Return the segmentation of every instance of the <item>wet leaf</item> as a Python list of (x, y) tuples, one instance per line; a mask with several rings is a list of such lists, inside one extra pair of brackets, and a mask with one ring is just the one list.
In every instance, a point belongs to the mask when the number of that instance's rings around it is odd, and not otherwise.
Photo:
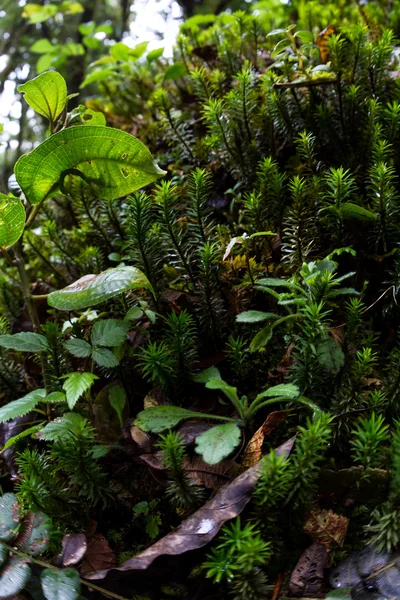
[(22, 530), (15, 544), (20, 549), (27, 552), (33, 556), (41, 555), (49, 545), (49, 541), (51, 529), (51, 522), (49, 517), (43, 513), (40, 512), (36, 513), (31, 512), (26, 515), (22, 523)]
[(80, 592), (80, 580), (79, 573), (73, 569), (55, 569), (47, 568), (42, 571), (41, 576), (41, 580), (42, 590), (46, 600), (77, 600)]
[[(258, 464), (252, 467), (232, 481), (221, 488), (214, 497), (182, 523), (179, 527), (133, 558), (128, 560), (120, 567), (111, 570), (123, 571), (145, 570), (158, 556), (167, 555), (179, 555), (185, 552), (203, 547), (215, 537), (225, 522), (238, 516), (250, 500), (253, 489), (261, 473)], [(278, 455), (289, 456), (294, 443), (294, 437), (276, 449)], [(95, 580), (104, 578), (111, 569), (106, 569), (91, 574), (86, 578)]]
[(14, 556), (8, 562), (2, 570), (0, 576), (0, 599), (8, 600), (14, 596), (24, 588), (31, 575), (31, 570), (27, 559)]
[(87, 549), (87, 543), (85, 534), (81, 533), (76, 534), (67, 534), (63, 536), (62, 543), (62, 557), (61, 559), (63, 566), (67, 567), (75, 565), (79, 563), (82, 559)]
[(324, 570), (328, 565), (328, 554), (325, 546), (315, 541), (311, 546), (304, 551), (299, 560), (291, 575), (289, 585), (289, 591), (294, 594), (301, 595), (315, 594), (321, 591), (324, 579)]
[(323, 510), (318, 509), (311, 511), (304, 526), (304, 531), (310, 535), (314, 541), (322, 543), (328, 551), (338, 547), (342, 547), (348, 527), (349, 519), (343, 516), (336, 514), (331, 510)]
[(11, 493), (7, 493), (0, 497), (0, 541), (6, 542), (12, 539), (16, 534), (18, 532), (20, 520), (20, 509), (17, 497)]
[(113, 568), (117, 563), (116, 557), (113, 551), (110, 547), (105, 537), (100, 533), (95, 533), (87, 538), (87, 549), (83, 559), (81, 570), (81, 575), (85, 577), (90, 573), (100, 570)]

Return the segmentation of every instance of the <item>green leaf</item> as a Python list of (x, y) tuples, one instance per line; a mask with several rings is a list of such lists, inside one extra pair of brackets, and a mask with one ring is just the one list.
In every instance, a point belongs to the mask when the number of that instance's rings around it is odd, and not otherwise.
[(240, 442), (241, 434), (239, 427), (233, 423), (219, 425), (208, 430), (203, 433), (196, 438), (196, 452), (201, 455), (206, 463), (213, 465), (218, 463), (229, 455)]
[(273, 324), (269, 324), (258, 332), (252, 340), (249, 346), (250, 352), (255, 352), (266, 346), (272, 337), (273, 333), (273, 328), (274, 330)]
[(1, 193), (0, 194), (0, 247), (5, 248), (12, 246), (21, 236), (23, 232), (25, 223), (25, 210), (21, 201), (13, 196), (7, 196)]
[(258, 281), (258, 284), (273, 287), (279, 287), (279, 286), (292, 288), (293, 287), (297, 287), (293, 283), (289, 281), (284, 279), (274, 278), (263, 278)]
[(249, 310), (239, 314), (236, 318), (236, 322), (252, 323), (264, 321), (268, 319), (276, 319), (279, 317), (275, 313), (265, 312), (253, 310)]
[(81, 89), (93, 83), (110, 79), (116, 77), (116, 72), (110, 68), (111, 69), (98, 69), (87, 75), (80, 86)]
[(24, 9), (22, 15), (24, 18), (28, 18), (30, 24), (37, 24), (45, 21), (54, 16), (58, 11), (58, 7), (54, 4), (48, 4), (44, 6), (39, 4), (29, 3), (24, 6)]
[(351, 595), (351, 589), (349, 586), (348, 588), (344, 588), (336, 589), (331, 591), (325, 596), (325, 600), (351, 600), (352, 596)]
[(67, 100), (67, 89), (65, 80), (60, 74), (54, 71), (48, 71), (18, 87), (18, 91), (23, 93), (25, 101), (37, 112), (48, 119), (52, 124), (65, 107)]
[(83, 45), (78, 43), (69, 43), (62, 46), (62, 54), (65, 56), (80, 56), (85, 54), (85, 49)]
[(84, 127), (71, 127), (54, 134), (30, 153), (19, 158), (15, 166), (15, 176), (27, 199), (32, 204), (38, 203), (58, 191), (66, 175), (79, 176), (92, 185), (95, 194), (105, 200), (112, 200), (129, 194), (155, 181), (165, 174), (154, 162), (148, 149), (135, 137), (123, 131), (108, 127), (88, 125)]
[(82, 115), (83, 125), (90, 125), (106, 127), (106, 119), (104, 115), (101, 111), (97, 111), (90, 109), (86, 109)]
[(186, 67), (184, 63), (182, 62), (178, 62), (169, 66), (166, 70), (164, 76), (164, 80), (171, 80), (176, 79), (180, 77), (188, 75), (188, 72)]
[(1, 573), (0, 578), (0, 600), (8, 600), (16, 595), (24, 588), (31, 576), (31, 570), (27, 558), (21, 558), (14, 555), (6, 564)]
[(297, 385), (291, 384), (279, 384), (268, 389), (258, 395), (256, 399), (267, 397), (281, 397), (287, 399), (296, 399), (300, 395), (300, 391)]
[(125, 406), (126, 402), (126, 394), (122, 386), (118, 385), (111, 388), (109, 392), (109, 401), (111, 406), (117, 414), (121, 427), (122, 429), (123, 423), (123, 410)]
[(44, 422), (40, 424), (36, 425), (28, 428), (23, 431), (17, 435), (7, 440), (1, 451), (2, 453), (6, 450), (11, 446), (17, 443), (22, 439), (26, 437), (31, 436), (33, 437), (35, 433), (36, 433), (44, 426)]
[(7, 493), (0, 497), (0, 541), (7, 542), (11, 540), (18, 532), (21, 515), (20, 507), (16, 495), (11, 493)]
[(38, 389), (28, 393), (28, 394), (18, 400), (12, 401), (0, 408), (0, 423), (8, 421), (17, 417), (23, 416), (31, 411), (41, 402), (42, 402), (46, 395), (46, 389)]
[(13, 335), (9, 334), (0, 335), (0, 346), (7, 349), (17, 351), (39, 353), (49, 350), (49, 346), (46, 338), (40, 334), (29, 332), (21, 332)]
[(76, 338), (72, 338), (64, 343), (64, 346), (73, 356), (81, 358), (90, 357), (92, 350), (92, 348), (90, 344), (84, 340)]
[(53, 392), (52, 392), (43, 399), (44, 404), (45, 403), (51, 404), (62, 403), (66, 403), (66, 396), (63, 392), (57, 391)]
[(118, 61), (127, 61), (129, 57), (130, 48), (125, 44), (121, 42), (118, 42), (112, 46), (110, 50), (110, 53), (113, 58)]
[(94, 382), (98, 377), (94, 374), (85, 372), (85, 373), (74, 372), (67, 375), (64, 382), (63, 387), (66, 393), (67, 402), (70, 409), (72, 410), (77, 402), (83, 394), (91, 388)]
[(98, 348), (93, 350), (92, 355), (93, 360), (100, 366), (107, 368), (113, 368), (119, 365), (119, 360), (111, 350), (103, 347)]
[(135, 420), (135, 424), (144, 431), (152, 431), (150, 432), (158, 433), (171, 428), (178, 424), (181, 420), (196, 417), (202, 417), (206, 418), (210, 415), (194, 412), (181, 407), (165, 405), (163, 406), (157, 406), (146, 409), (140, 412)]
[(45, 514), (41, 512), (29, 513), (26, 517), (26, 524), (25, 528), (20, 536), (23, 541), (23, 545), (19, 546), (21, 550), (29, 553), (31, 556), (36, 556), (41, 554), (48, 548), (51, 530), (51, 519)]
[(164, 52), (164, 48), (158, 48), (149, 52), (146, 57), (147, 61), (150, 63), (156, 60), (162, 56)]
[(377, 215), (374, 213), (360, 206), (353, 203), (344, 203), (340, 205), (340, 213), (342, 218), (347, 219), (352, 219), (364, 221), (373, 221), (377, 219)]
[(2, 566), (6, 559), (8, 555), (8, 548), (5, 543), (0, 542), (0, 567)]
[(79, 573), (74, 569), (69, 568), (63, 569), (57, 569), (45, 568), (41, 574), (41, 582), (43, 594), (47, 600), (77, 600), (80, 594), (80, 580)]
[(81, 3), (77, 2), (69, 1), (63, 1), (58, 9), (66, 14), (75, 15), (73, 14), (78, 14), (84, 12), (84, 8)]
[(152, 290), (151, 284), (144, 274), (137, 268), (129, 266), (119, 266), (95, 275), (95, 274), (86, 275), (72, 284), (61, 290), (51, 293), (48, 297), (48, 304), (60, 310), (76, 310), (85, 308), (99, 304), (121, 293), (134, 289), (145, 289)]
[(211, 378), (206, 382), (206, 387), (210, 389), (215, 389), (223, 391), (228, 398), (235, 403), (240, 401), (237, 394), (237, 390), (235, 387), (231, 386), (220, 378), (216, 377), (217, 378)]
[(295, 33), (294, 36), (300, 38), (303, 43), (312, 44), (313, 44), (314, 40), (314, 36), (312, 32), (307, 30), (300, 30)]
[(41, 74), (46, 71), (51, 67), (57, 56), (52, 52), (53, 53), (48, 53), (41, 55), (36, 64), (36, 70), (38, 74)]
[(345, 356), (339, 343), (332, 337), (328, 337), (317, 345), (317, 350), (318, 360), (319, 364), (332, 374), (337, 374), (344, 365), (345, 360)]
[(37, 54), (43, 54), (50, 53), (54, 52), (55, 48), (47, 38), (43, 38), (39, 40), (38, 40), (30, 47), (30, 51)]
[(113, 319), (107, 319), (100, 321), (96, 321), (91, 331), (91, 340), (93, 346), (97, 346), (116, 347), (121, 345), (125, 341), (129, 328), (129, 324), (123, 320)]
[(78, 413), (64, 413), (63, 417), (54, 420), (46, 425), (37, 435), (38, 439), (57, 442), (64, 439), (69, 436), (71, 436), (71, 433), (78, 432), (85, 426), (87, 420)]
[(136, 320), (140, 319), (143, 315), (143, 311), (140, 307), (136, 306), (134, 306), (130, 308), (125, 316), (125, 319), (132, 320)]
[(198, 383), (202, 383), (206, 384), (210, 379), (214, 379), (218, 378), (221, 379), (221, 376), (219, 371), (217, 367), (213, 366), (204, 370), (198, 374), (193, 377), (194, 381)]
[(146, 51), (149, 42), (146, 41), (138, 43), (133, 49), (132, 47), (129, 51), (129, 58), (134, 60), (138, 60)]

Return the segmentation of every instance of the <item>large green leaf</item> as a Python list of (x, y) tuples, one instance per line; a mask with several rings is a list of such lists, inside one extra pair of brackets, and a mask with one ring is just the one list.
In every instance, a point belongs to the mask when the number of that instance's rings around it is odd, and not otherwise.
[(65, 390), (67, 402), (70, 409), (72, 410), (77, 402), (84, 393), (90, 389), (94, 382), (98, 377), (92, 373), (84, 372), (85, 373), (75, 372), (68, 374), (63, 385), (63, 389)]
[(65, 107), (67, 100), (67, 87), (64, 78), (58, 73), (54, 71), (48, 71), (18, 87), (18, 91), (23, 93), (25, 101), (37, 112), (48, 119), (52, 124)]
[(43, 389), (38, 389), (28, 393), (28, 394), (18, 400), (12, 401), (0, 408), (0, 423), (25, 415), (31, 411), (41, 402), (42, 402), (46, 395), (46, 391)]
[(149, 151), (139, 140), (127, 133), (113, 128), (98, 126), (87, 126), (83, 127), (70, 127), (52, 136), (27, 155), (20, 157), (15, 166), (15, 175), (28, 201), (32, 204), (40, 202), (60, 189), (67, 175), (79, 176), (92, 185), (95, 192), (100, 198), (111, 200), (124, 196), (155, 181), (165, 173), (155, 164)]
[(18, 539), (15, 544), (23, 551), (27, 551), (30, 555), (35, 556), (42, 554), (47, 548), (49, 544), (51, 529), (51, 520), (47, 515), (41, 512), (36, 513), (28, 513), (24, 520), (25, 528), (20, 536), (21, 540), (20, 544)]
[(318, 361), (326, 370), (333, 374), (337, 374), (344, 365), (345, 360), (345, 356), (339, 343), (332, 337), (328, 337), (317, 346)]
[(156, 433), (158, 433), (171, 428), (178, 424), (181, 420), (197, 417), (208, 418), (210, 415), (194, 412), (180, 407), (163, 405), (165, 406), (157, 406), (146, 409), (140, 412), (135, 420), (135, 424), (144, 431), (150, 431)]
[(273, 313), (251, 310), (250, 311), (246, 311), (237, 315), (236, 320), (237, 322), (250, 323), (254, 323), (264, 321), (270, 319), (277, 319), (279, 316)]
[(92, 345), (97, 346), (116, 347), (120, 345), (125, 341), (129, 328), (129, 323), (125, 321), (117, 319), (107, 319), (100, 321), (96, 321), (91, 331), (91, 337)]
[(12, 539), (16, 534), (18, 532), (20, 520), (20, 509), (17, 497), (11, 493), (7, 493), (0, 497), (0, 541), (6, 542)]
[(17, 594), (23, 589), (30, 578), (31, 572), (27, 559), (14, 556), (8, 562), (2, 570), (0, 577), (0, 600), (8, 600)]
[(274, 398), (277, 397), (281, 397), (287, 399), (295, 399), (300, 395), (300, 391), (297, 385), (291, 384), (280, 384), (275, 386), (271, 387), (258, 395), (257, 398), (258, 399), (266, 397)]
[(91, 356), (92, 348), (90, 344), (84, 340), (76, 338), (72, 338), (64, 343), (65, 348), (74, 356), (79, 358), (83, 358)]
[(115, 354), (109, 349), (102, 347), (100, 347), (93, 350), (92, 357), (95, 362), (100, 366), (107, 368), (113, 368), (119, 365), (119, 361)]
[(9, 334), (0, 335), (0, 346), (7, 349), (17, 351), (39, 353), (48, 350), (49, 346), (46, 338), (40, 334), (29, 332), (21, 332), (13, 335)]
[(47, 568), (42, 571), (41, 576), (41, 582), (43, 594), (47, 600), (75, 600), (79, 597), (80, 591), (80, 580), (79, 573), (74, 569), (69, 568), (65, 569), (53, 569)]
[(196, 438), (196, 452), (202, 455), (205, 462), (211, 465), (216, 464), (228, 456), (240, 442), (241, 433), (239, 427), (233, 423), (229, 423), (227, 424), (219, 425), (208, 430), (203, 433)]
[(48, 297), (48, 304), (60, 310), (78, 310), (99, 304), (121, 293), (134, 289), (138, 289), (142, 288), (152, 290), (151, 284), (146, 277), (139, 269), (129, 266), (122, 266), (113, 268), (96, 275), (94, 274), (86, 275), (64, 289), (51, 293)]
[(21, 200), (12, 196), (7, 196), (0, 193), (0, 247), (5, 248), (12, 246), (21, 236), (23, 232), (25, 223), (25, 211)]
[(371, 211), (353, 203), (343, 203), (340, 207), (340, 213), (342, 218), (347, 219), (352, 219), (364, 221), (373, 221), (377, 219), (377, 215)]

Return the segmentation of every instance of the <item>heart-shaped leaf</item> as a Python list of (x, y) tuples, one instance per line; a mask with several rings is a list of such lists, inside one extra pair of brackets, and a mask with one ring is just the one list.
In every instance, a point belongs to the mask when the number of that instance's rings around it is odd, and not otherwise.
[(229, 455), (240, 442), (241, 433), (239, 427), (233, 423), (229, 423), (227, 424), (219, 425), (206, 431), (196, 438), (196, 452), (202, 456), (206, 463), (211, 465), (216, 464)]
[(65, 107), (67, 100), (67, 87), (64, 78), (58, 73), (54, 71), (48, 71), (18, 87), (18, 91), (23, 93), (25, 101), (37, 112), (48, 119), (52, 124)]
[(48, 304), (60, 310), (78, 310), (101, 303), (123, 292), (133, 289), (138, 289), (142, 288), (152, 290), (151, 284), (144, 274), (137, 268), (129, 266), (122, 266), (108, 270), (96, 275), (94, 274), (86, 275), (64, 289), (51, 293), (48, 297)]
[(25, 218), (25, 211), (21, 201), (13, 196), (7, 196), (0, 193), (0, 247), (7, 248), (13, 245), (21, 236), (24, 230)]
[(47, 600), (75, 600), (79, 597), (80, 589), (80, 582), (79, 573), (74, 569), (69, 568), (63, 569), (53, 569), (47, 568), (42, 571), (41, 576), (41, 582), (43, 594)]
[(11, 493), (7, 493), (0, 497), (0, 540), (6, 542), (13, 538), (18, 531), (20, 519), (20, 509), (17, 497)]
[(2, 570), (0, 577), (0, 600), (6, 600), (13, 597), (21, 591), (29, 580), (31, 574), (31, 570), (27, 559), (13, 556)]
[(123, 131), (107, 127), (90, 125), (83, 127), (71, 127), (53, 135), (27, 155), (20, 157), (15, 166), (15, 176), (30, 204), (36, 204), (58, 191), (67, 175), (79, 176), (91, 185), (98, 196), (106, 200), (112, 200), (126, 195), (153, 182), (165, 174), (154, 162), (149, 151), (138, 139)]

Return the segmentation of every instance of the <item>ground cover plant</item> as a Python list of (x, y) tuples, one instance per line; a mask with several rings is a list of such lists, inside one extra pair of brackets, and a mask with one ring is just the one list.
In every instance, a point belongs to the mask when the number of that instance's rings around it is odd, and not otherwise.
[[(0, 195), (0, 597), (40, 600), (114, 599), (327, 597), (367, 599), (400, 597), (400, 572), (397, 555), (400, 539), (400, 349), (398, 340), (400, 288), (400, 225), (399, 170), (400, 124), (397, 4), (322, 4), (278, 5), (264, 1), (241, 12), (196, 15), (183, 22), (172, 60), (163, 59), (161, 50), (128, 47), (122, 41), (96, 48), (100, 56), (86, 68), (77, 99), (66, 72), (47, 69), (19, 86), (22, 101), (37, 113), (32, 122), (44, 135), (16, 161), (7, 192)], [(56, 18), (53, 9), (39, 18), (46, 22)]]

